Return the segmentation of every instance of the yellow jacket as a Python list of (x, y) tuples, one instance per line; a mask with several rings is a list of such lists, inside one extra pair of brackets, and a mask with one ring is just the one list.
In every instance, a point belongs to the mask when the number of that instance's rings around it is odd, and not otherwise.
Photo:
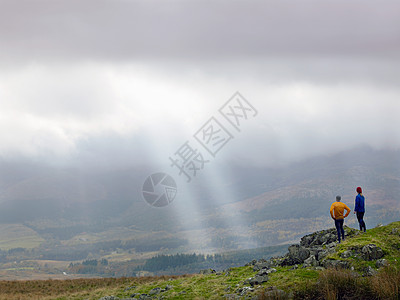
[[(335, 219), (342, 219), (346, 218), (349, 214), (351, 210), (350, 209), (347, 205), (341, 202), (337, 201), (331, 205), (330, 212), (332, 218)], [(347, 212), (345, 216), (343, 216), (344, 212), (345, 208)]]

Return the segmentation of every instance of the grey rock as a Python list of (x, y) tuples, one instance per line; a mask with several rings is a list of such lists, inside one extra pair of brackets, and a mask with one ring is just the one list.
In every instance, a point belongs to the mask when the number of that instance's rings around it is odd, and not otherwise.
[(276, 272), (278, 271), (274, 268), (269, 269), (267, 270), (267, 274), (277, 273)]
[(155, 289), (150, 290), (149, 295), (151, 296), (156, 295), (161, 293), (161, 288), (153, 288)]
[(119, 297), (111, 296), (106, 296), (99, 299), (100, 300), (120, 300), (120, 298)]
[(328, 232), (327, 234), (320, 236), (319, 239), (318, 238), (320, 244), (324, 245), (329, 243), (330, 241), (331, 236)]
[(268, 281), (269, 279), (267, 275), (260, 276), (256, 275), (255, 277), (249, 279), (249, 283), (251, 286), (258, 285), (262, 284), (263, 283)]
[[(328, 243), (331, 243), (336, 241), (337, 240), (337, 236), (336, 232), (334, 233), (331, 232), (329, 235)], [(348, 236), (349, 235), (345, 229), (345, 236)]]
[[(337, 241), (337, 238), (336, 229), (333, 228), (331, 229), (319, 231), (305, 236), (301, 239), (300, 245), (308, 248), (316, 246), (328, 245), (329, 244)], [(355, 233), (357, 231), (346, 226), (345, 227), (345, 235), (348, 236), (353, 236)]]
[(380, 259), (378, 260), (377, 260), (375, 265), (377, 268), (381, 268), (388, 265), (389, 264), (387, 260), (385, 259)]
[(392, 235), (399, 235), (399, 229), (397, 228), (393, 228), (391, 232)]
[(297, 244), (289, 246), (288, 251), (290, 252), (283, 257), (279, 259), (275, 259), (275, 264), (272, 264), (272, 266), (292, 266), (296, 264), (300, 264), (304, 262), (310, 255), (310, 250), (306, 247)]
[(288, 255), (291, 260), (293, 260), (294, 263), (292, 264), (303, 263), (310, 255), (310, 250), (302, 246), (298, 245), (293, 245), (288, 248), (289, 253)]
[(136, 288), (136, 286), (132, 286), (127, 288), (123, 291), (126, 292)]
[(320, 266), (318, 267), (313, 268), (318, 271), (322, 271), (326, 269), (325, 268)]
[(308, 236), (304, 236), (301, 240), (301, 241), (300, 245), (305, 247), (309, 247), (314, 240), (314, 237), (311, 235), (306, 235)]
[(297, 264), (293, 266), (290, 270), (294, 270), (298, 269), (298, 265)]
[(353, 256), (353, 251), (348, 250), (344, 251), (341, 255), (340, 254), (341, 258), (351, 258), (349, 257)]
[(337, 243), (336, 242), (332, 242), (326, 245), (327, 248), (332, 248), (336, 247)]
[(319, 266), (319, 262), (318, 261), (314, 255), (311, 255), (309, 258), (304, 261), (304, 267), (315, 267)]
[(278, 258), (271, 258), (269, 262), (270, 263), (270, 267), (276, 267), (285, 265), (287, 258), (288, 257), (280, 257)]
[(202, 270), (198, 273), (201, 274), (206, 275), (215, 274), (216, 272), (215, 270), (211, 269), (204, 269), (206, 270)]
[(258, 262), (254, 265), (253, 270), (254, 272), (259, 271), (263, 269), (267, 269), (271, 267), (271, 262), (265, 261), (267, 262)]
[(325, 256), (327, 256), (332, 252), (330, 251), (326, 249), (327, 250), (324, 250), (320, 252), (319, 252), (317, 257), (318, 261), (321, 261), (327, 257)]
[(313, 247), (309, 249), (310, 251), (310, 255), (314, 255), (317, 259), (319, 254), (320, 253), (325, 250), (321, 247), (319, 246), (317, 247)]
[(244, 287), (242, 288), (241, 288), (236, 291), (240, 296), (244, 296), (248, 294), (249, 292), (253, 292), (254, 290), (253, 288), (249, 287)]
[(369, 245), (364, 246), (361, 251), (363, 259), (368, 261), (373, 260), (381, 259), (384, 255), (383, 250), (379, 247), (373, 244), (369, 244)]
[(269, 274), (267, 269), (263, 269), (259, 271), (256, 275), (257, 276), (261, 276), (268, 275)]
[(365, 271), (364, 276), (374, 276), (378, 274), (378, 272), (374, 269), (372, 267), (368, 266)]
[(253, 260), (250, 262), (244, 265), (247, 266), (254, 266), (257, 262), (257, 260), (253, 259), (255, 260)]
[[(250, 280), (253, 278), (249, 278), (245, 280), (241, 283), (244, 285), (249, 285), (250, 284)], [(237, 284), (236, 287), (240, 287), (240, 284)]]
[(323, 267), (329, 269), (327, 268), (344, 269), (348, 269), (351, 267), (349, 262), (348, 261), (334, 260), (324, 260), (322, 263), (322, 265)]

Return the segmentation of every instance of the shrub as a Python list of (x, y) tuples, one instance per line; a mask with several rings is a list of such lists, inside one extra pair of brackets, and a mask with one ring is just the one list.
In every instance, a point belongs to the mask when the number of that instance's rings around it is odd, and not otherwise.
[(368, 279), (353, 273), (349, 270), (339, 269), (328, 269), (320, 273), (319, 279), (316, 283), (308, 285), (301, 290), (295, 292), (295, 299), (324, 299), (328, 300), (345, 299), (377, 299), (375, 297)]
[(373, 277), (370, 279), (371, 287), (374, 293), (380, 299), (399, 299), (400, 277), (400, 272), (399, 268), (395, 266), (390, 265), (383, 268), (379, 271), (378, 275)]

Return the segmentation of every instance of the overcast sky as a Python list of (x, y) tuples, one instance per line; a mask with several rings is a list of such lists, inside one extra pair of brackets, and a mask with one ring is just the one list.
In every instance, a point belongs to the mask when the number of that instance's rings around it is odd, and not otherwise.
[(88, 163), (120, 166), (140, 164), (152, 160), (166, 161), (187, 139), (194, 143), (192, 136), (238, 90), (258, 111), (258, 115), (247, 122), (240, 133), (233, 130), (234, 140), (220, 157), (255, 164), (270, 165), (295, 161), (315, 155), (345, 150), (363, 144), (379, 149), (385, 148), (398, 149), (400, 145), (400, 6), (399, 1), (206, 1), (56, 0), (0, 0), (0, 155), (5, 159), (21, 157), (53, 163), (67, 164)]

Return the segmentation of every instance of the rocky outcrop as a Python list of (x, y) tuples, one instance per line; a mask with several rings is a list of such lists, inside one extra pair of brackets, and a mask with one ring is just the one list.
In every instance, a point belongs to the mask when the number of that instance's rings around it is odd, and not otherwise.
[[(304, 236), (301, 240), (300, 244), (291, 245), (288, 249), (288, 253), (284, 256), (272, 258), (269, 260), (254, 260), (247, 265), (253, 266), (253, 271), (267, 273), (271, 268), (281, 266), (293, 266), (293, 270), (303, 263), (303, 267), (326, 268), (343, 268), (347, 269), (351, 268), (351, 263), (345, 259), (353, 257), (358, 257), (368, 261), (381, 259), (384, 255), (383, 250), (375, 245), (371, 244), (361, 247), (352, 247), (340, 254), (341, 260), (326, 259), (329, 255), (335, 253), (337, 244), (336, 229), (329, 229), (320, 231)], [(353, 236), (359, 232), (357, 230), (346, 227), (345, 232), (345, 237)]]
[[(234, 287), (229, 283), (224, 291), (226, 295), (220, 296), (226, 299), (292, 299), (294, 295), (272, 287), (264, 291), (261, 285), (269, 281), (271, 274), (277, 272), (277, 267), (290, 266), (282, 270), (285, 272), (295, 272), (294, 270), (301, 268), (312, 268), (315, 270), (322, 270), (330, 268), (341, 269), (351, 269), (350, 273), (356, 276), (373, 276), (377, 274), (377, 269), (387, 266), (389, 264), (387, 260), (383, 258), (385, 254), (383, 250), (375, 244), (361, 245), (355, 245), (354, 241), (348, 244), (353, 244), (345, 249), (340, 246), (340, 253), (336, 253), (337, 247), (337, 238), (335, 229), (329, 229), (316, 232), (305, 236), (301, 239), (300, 243), (289, 246), (287, 255), (267, 259), (253, 260), (245, 265), (253, 268), (254, 273), (252, 277), (238, 283)], [(129, 299), (137, 299), (141, 300), (154, 299), (163, 299), (169, 295), (167, 291), (173, 289), (173, 286), (168, 285), (164, 288), (160, 288), (156, 287), (149, 291), (146, 290), (147, 294), (132, 294)], [(212, 269), (201, 270), (199, 274), (217, 276), (230, 276), (235, 271), (234, 267), (229, 269), (217, 272)], [(355, 235), (363, 234), (357, 230), (346, 227), (345, 232), (346, 238)], [(114, 296), (107, 296), (99, 300), (124, 300)], [(183, 297), (188, 296), (186, 291), (182, 291), (177, 295)], [(135, 285), (125, 289), (124, 292), (128, 292), (134, 289)], [(395, 229), (390, 234), (395, 235), (399, 234), (399, 230)], [(363, 263), (356, 265), (360, 260), (369, 261)], [(374, 260), (374, 265), (369, 262)], [(332, 257), (338, 258), (340, 259), (332, 259)], [(246, 268), (246, 272), (250, 271)]]
[[(279, 266), (293, 266), (301, 264), (306, 267), (316, 267), (323, 266), (323, 262), (328, 255), (335, 252), (336, 242), (337, 238), (335, 229), (326, 230), (320, 231), (304, 236), (301, 240), (300, 244), (291, 245), (288, 249), (288, 252), (285, 256), (273, 258), (268, 261), (259, 261), (253, 262), (254, 270), (258, 271), (264, 268), (268, 269), (269, 268)], [(346, 236), (354, 235), (355, 231), (349, 228), (346, 228)]]
[(288, 249), (289, 253), (286, 256), (284, 260), (281, 265), (283, 266), (288, 265), (286, 266), (291, 266), (296, 264), (300, 264), (310, 257), (311, 254), (310, 249), (308, 249), (302, 246), (298, 245), (290, 245)]
[(346, 261), (338, 260), (334, 260), (329, 259), (322, 261), (321, 264), (324, 268), (328, 268), (343, 269), (349, 269), (350, 267), (350, 262)]
[(301, 239), (300, 245), (304, 247), (311, 248), (316, 246), (320, 246), (330, 244), (337, 241), (337, 237), (336, 230), (334, 229), (328, 229), (330, 230), (325, 230), (316, 232), (305, 236)]
[(252, 286), (259, 285), (263, 283), (268, 282), (269, 278), (267, 274), (266, 273), (263, 275), (257, 275), (254, 277), (249, 279), (249, 284)]
[(375, 245), (374, 244), (371, 244), (364, 246), (361, 251), (363, 259), (368, 261), (380, 259), (384, 256), (383, 250)]
[(274, 265), (271, 262), (264, 259), (262, 259), (258, 261), (256, 260), (254, 260), (249, 264), (254, 266), (252, 270), (256, 272), (259, 271), (263, 269), (268, 269), (272, 267)]

